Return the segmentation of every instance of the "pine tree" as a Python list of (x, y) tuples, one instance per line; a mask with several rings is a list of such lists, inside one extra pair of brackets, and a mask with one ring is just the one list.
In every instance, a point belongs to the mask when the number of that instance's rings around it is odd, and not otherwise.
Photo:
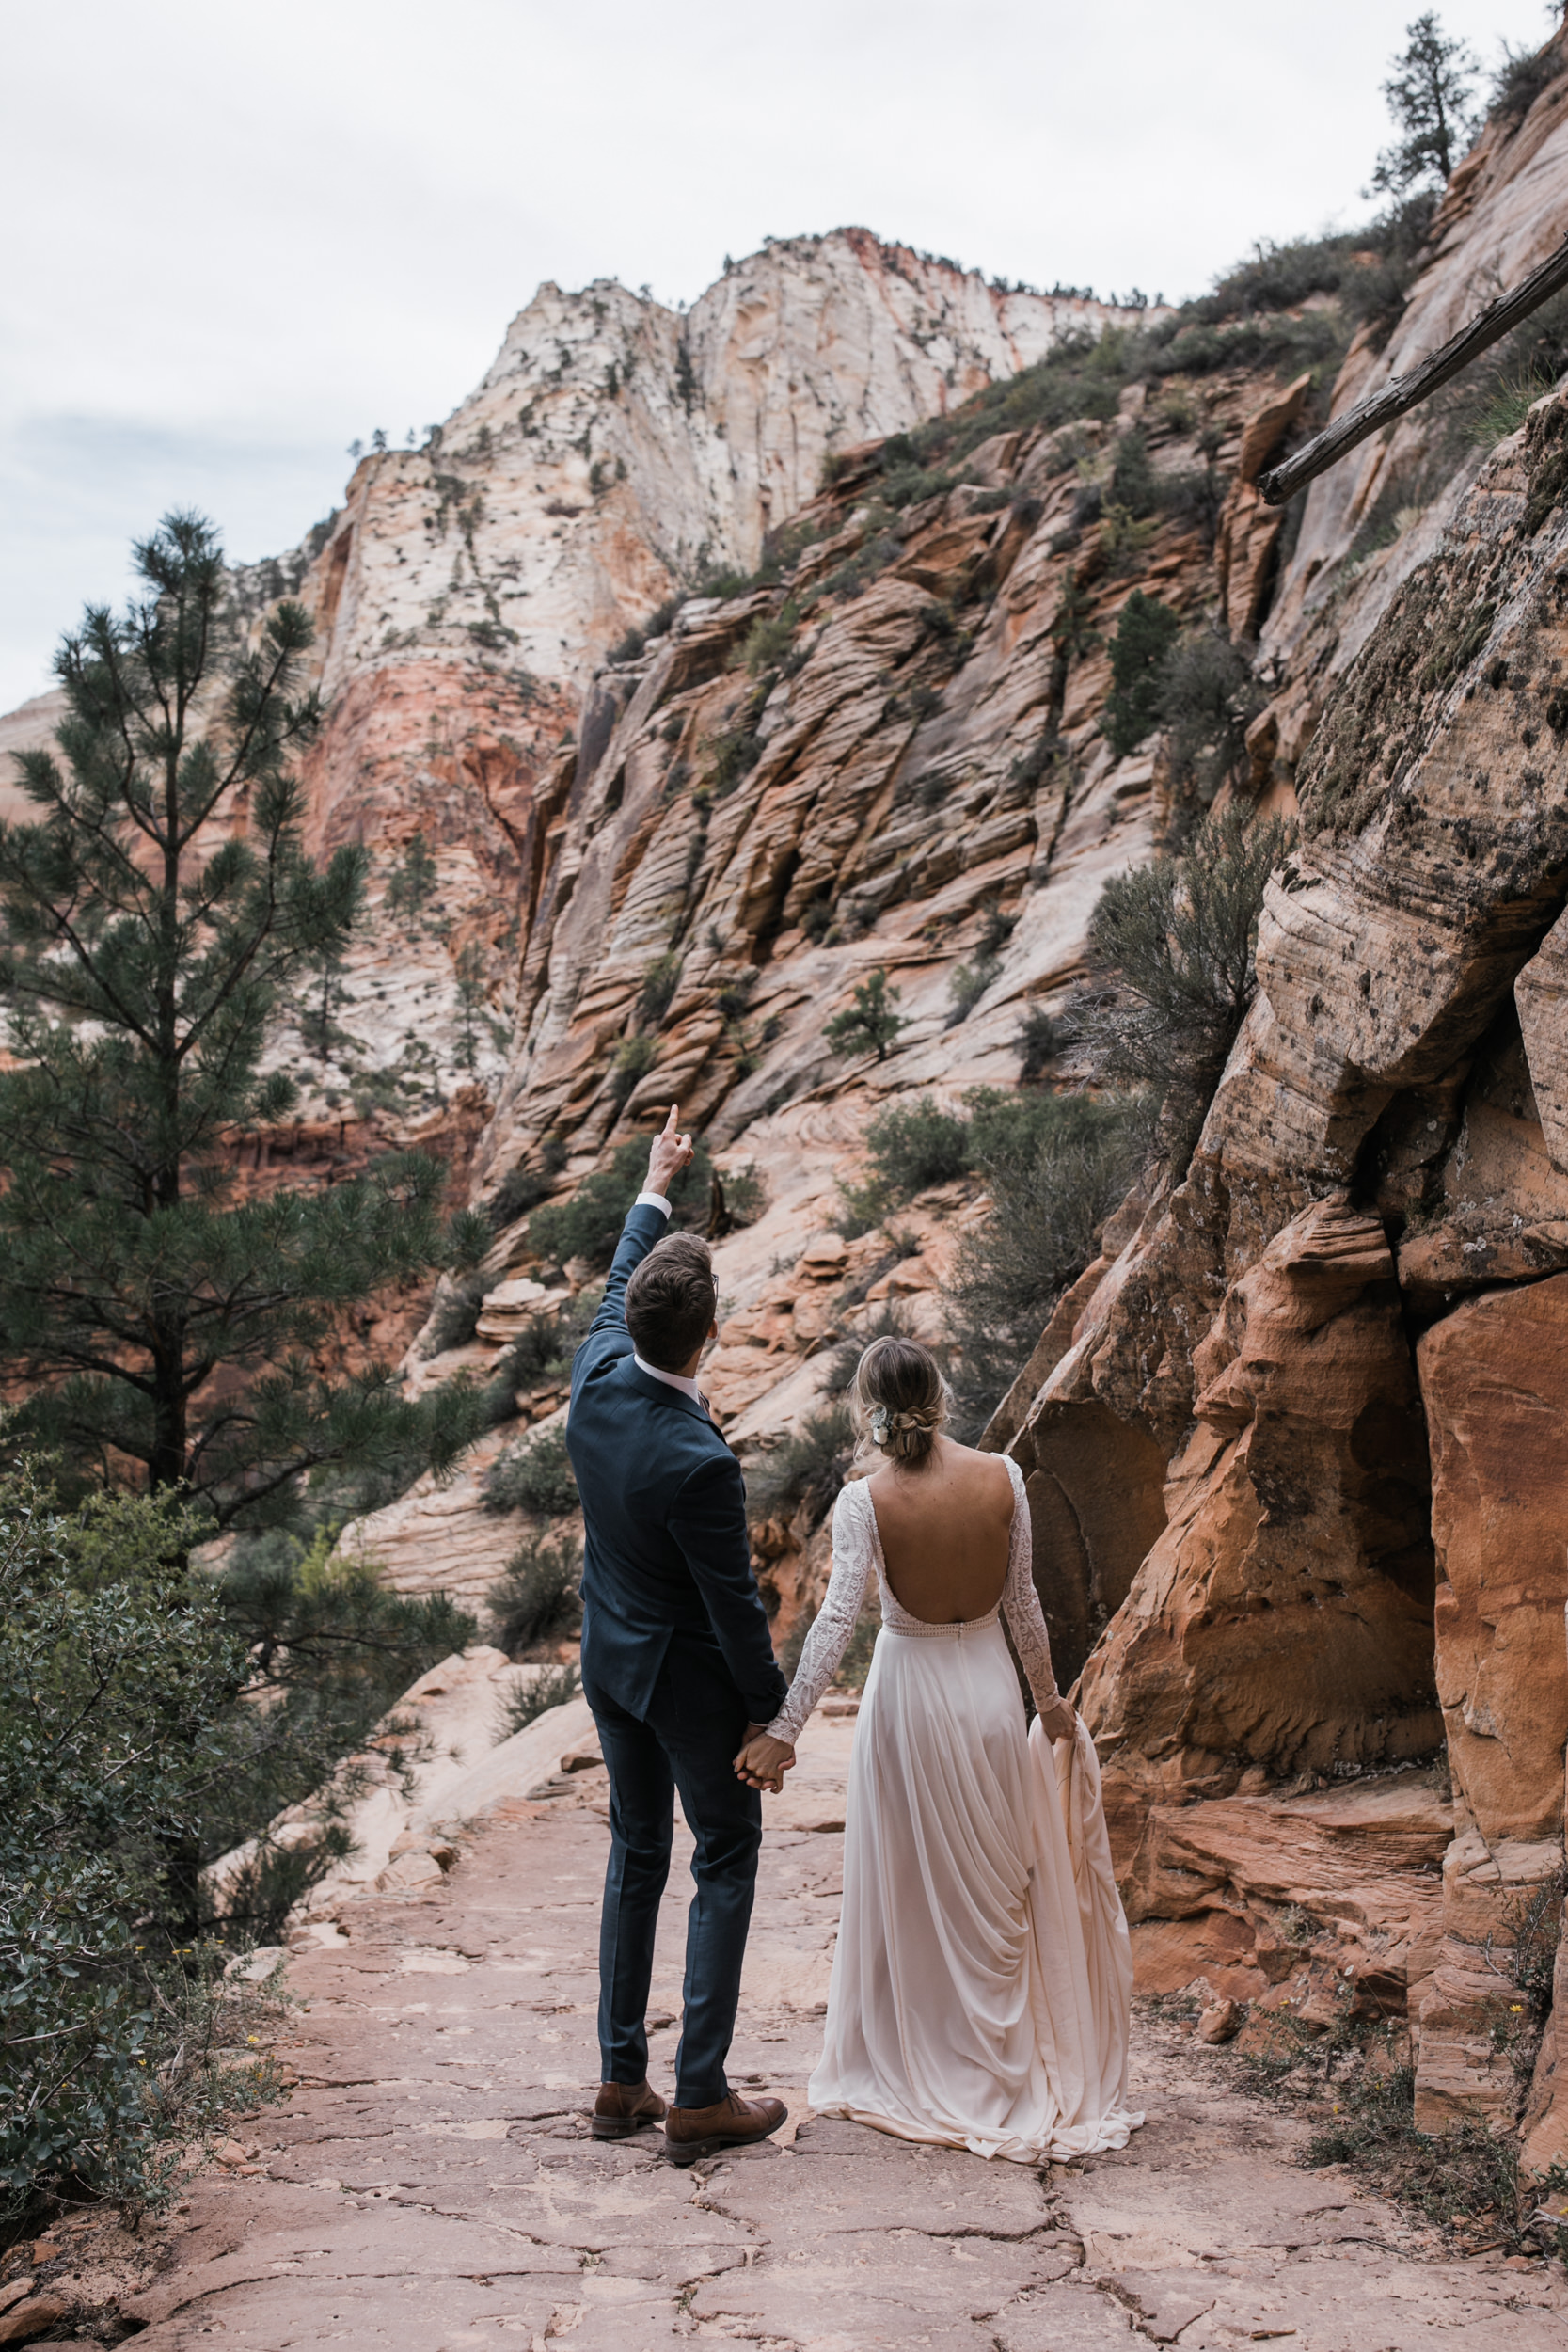
[(55, 664), (70, 706), (54, 750), (23, 755), (23, 782), (38, 818), (0, 827), (0, 984), (15, 1062), (0, 1078), (0, 1370), (25, 1395), (24, 1422), (85, 1477), (187, 1490), (218, 1523), (279, 1515), (300, 1473), (323, 1465), (383, 1479), (449, 1463), (472, 1435), (478, 1408), (460, 1391), (423, 1407), (405, 1404), (387, 1365), (332, 1377), (315, 1360), (344, 1311), (377, 1290), (482, 1248), (482, 1221), (441, 1217), (442, 1168), (423, 1156), (388, 1155), (356, 1182), (246, 1201), (234, 1196), (232, 1139), (287, 1117), (297, 1096), (291, 1077), (262, 1066), (270, 1024), (283, 993), (344, 946), (364, 888), (365, 852), (345, 847), (318, 868), (301, 847), (302, 791), (287, 763), (321, 722), (315, 695), (297, 691), (311, 626), (298, 604), (278, 605), (247, 650), (229, 622), (222, 551), (204, 519), (175, 513), (134, 553), (144, 592), (120, 615), (91, 606)]
[(909, 1024), (906, 1017), (894, 1010), (901, 996), (897, 987), (890, 987), (885, 967), (877, 967), (866, 980), (854, 988), (851, 1006), (830, 1019), (823, 1034), (832, 1053), (841, 1057), (872, 1048), (879, 1062), (885, 1060), (888, 1049), (900, 1029)]
[(1406, 27), (1406, 48), (1391, 61), (1395, 71), (1382, 87), (1399, 135), (1378, 157), (1371, 183), (1371, 190), (1400, 198), (1421, 189), (1442, 190), (1479, 126), (1469, 103), (1478, 62), (1464, 40), (1446, 37), (1434, 11), (1426, 11)]

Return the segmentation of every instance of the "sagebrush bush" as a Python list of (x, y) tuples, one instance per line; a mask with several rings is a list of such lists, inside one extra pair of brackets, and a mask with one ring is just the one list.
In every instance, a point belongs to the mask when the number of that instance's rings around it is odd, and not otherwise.
[(534, 1645), (576, 1632), (581, 1618), (580, 1575), (582, 1561), (578, 1548), (561, 1537), (534, 1533), (521, 1540), (488, 1596), (490, 1640), (511, 1657), (520, 1656)]
[(427, 1343), (433, 1356), (467, 1344), (474, 1338), (481, 1304), (487, 1285), (484, 1276), (477, 1274), (444, 1274), (438, 1279), (427, 1326)]
[(496, 1513), (520, 1509), (557, 1518), (577, 1508), (578, 1495), (562, 1428), (540, 1431), (499, 1456), (484, 1475), (482, 1493), (484, 1509)]
[(487, 1418), (492, 1426), (515, 1416), (518, 1391), (566, 1378), (574, 1357), (602, 1300), (603, 1284), (592, 1284), (549, 1314), (532, 1316), (525, 1323), (518, 1338), (508, 1344), (497, 1359), (483, 1393)]
[(965, 1021), (999, 977), (1002, 970), (1002, 958), (997, 954), (983, 948), (974, 958), (956, 966), (948, 981), (950, 1007), (946, 1025), (953, 1026)]
[(1206, 627), (1182, 634), (1168, 650), (1161, 670), (1156, 699), (1159, 719), (1168, 731), (1171, 779), (1177, 788), (1190, 787), (1198, 804), (1207, 806), (1224, 782), (1235, 775), (1245, 755), (1245, 731), (1267, 699), (1254, 678), (1248, 657), (1215, 628)]
[(967, 1121), (955, 1112), (942, 1108), (930, 1097), (923, 1095), (881, 1112), (868, 1124), (866, 1137), (871, 1173), (887, 1193), (889, 1206), (910, 1199), (921, 1191), (964, 1174), (973, 1165), (973, 1148)]
[(1445, 419), (1446, 452), (1451, 458), (1466, 446), (1488, 448), (1517, 428), (1531, 403), (1551, 389), (1568, 367), (1568, 292), (1552, 297), (1471, 365), (1437, 401)]
[(569, 1662), (541, 1669), (527, 1682), (515, 1685), (503, 1698), (496, 1720), (495, 1734), (498, 1742), (530, 1726), (547, 1711), (569, 1703), (581, 1692), (581, 1678), (577, 1665)]
[(1164, 477), (1161, 485), (1161, 504), (1180, 524), (1201, 532), (1206, 548), (1213, 548), (1227, 487), (1226, 479), (1212, 462), (1200, 469), (1193, 469)]
[(787, 600), (777, 613), (759, 617), (752, 626), (739, 650), (737, 660), (754, 677), (779, 665), (789, 652), (800, 618), (798, 608)]
[(1021, 1055), (1020, 1084), (1030, 1085), (1039, 1079), (1060, 1051), (1062, 1040), (1058, 1022), (1042, 1006), (1027, 1006), (1022, 1015), (1013, 1041)]
[(832, 1403), (802, 1422), (799, 1429), (771, 1449), (747, 1475), (749, 1516), (754, 1520), (769, 1518), (791, 1518), (803, 1507), (810, 1526), (816, 1526), (831, 1508), (847, 1475), (854, 1442), (847, 1407)]
[(753, 1162), (748, 1162), (739, 1168), (716, 1176), (721, 1194), (723, 1217), (726, 1227), (745, 1227), (756, 1222), (767, 1207), (767, 1190), (764, 1179)]
[(644, 971), (639, 997), (639, 1017), (648, 1029), (657, 1029), (661, 1024), (678, 987), (683, 961), (677, 952), (669, 951), (653, 961)]
[(611, 1098), (618, 1110), (626, 1104), (642, 1078), (654, 1066), (658, 1057), (656, 1040), (642, 1032), (635, 1032), (619, 1043), (612, 1060), (610, 1087)]
[(1248, 812), (1233, 808), (1196, 826), (1181, 859), (1168, 855), (1108, 882), (1090, 922), (1090, 948), (1103, 990), (1086, 1016), (1086, 1031), (1101, 1076), (1154, 1090), (1164, 1108), (1173, 1152), (1188, 1152), (1256, 992), (1255, 939), (1265, 884), (1289, 846), (1290, 833), (1277, 819), (1250, 821)]
[(1101, 1226), (1122, 1199), (1136, 1169), (1135, 1127), (1124, 1104), (1038, 1092), (1011, 1097), (986, 1089), (970, 1098), (976, 1161), (989, 1179), (992, 1206), (988, 1219), (960, 1242), (947, 1301), (948, 1329), (956, 1353), (948, 1373), (956, 1399), (955, 1434), (967, 1439), (979, 1432), (1032, 1351), (1058, 1296), (1094, 1259)]

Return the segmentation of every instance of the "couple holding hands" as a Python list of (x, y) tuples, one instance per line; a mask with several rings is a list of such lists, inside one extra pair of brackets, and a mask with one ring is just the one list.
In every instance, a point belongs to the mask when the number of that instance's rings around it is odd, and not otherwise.
[[(667, 1187), (692, 1154), (673, 1105), (617, 1248), (601, 1307), (574, 1361), (567, 1437), (585, 1518), (581, 1673), (610, 1774), (611, 1839), (601, 1921), (597, 2137), (620, 2137), (662, 2122), (668, 2153), (679, 2163), (767, 2137), (786, 2119), (781, 2101), (739, 2098), (725, 2078), (762, 1839), (761, 1790), (780, 1788), (801, 1731), (838, 1666), (874, 1578), (882, 1619), (855, 1730), (846, 1821), (844, 1895), (821, 2058), (807, 2090), (812, 2107), (913, 2139), (1034, 2164), (1121, 2146), (1143, 2119), (1125, 2107), (1132, 1952), (1110, 1864), (1093, 1742), (1054, 1683), (1047, 1631), (1033, 1579), (1029, 1506), (1016, 1463), (959, 1445), (945, 1434), (946, 1390), (934, 1357), (913, 1340), (880, 1338), (863, 1355), (848, 1395), (859, 1468), (833, 1508), (832, 1580), (789, 1685), (778, 1667), (752, 1566), (741, 1471), (702, 1399), (696, 1373), (715, 1325), (716, 1289), (707, 1244), (669, 1228)], [(645, 2020), (659, 1902), (669, 1875), (675, 1791), (694, 1840), (681, 2040), (672, 2106), (648, 2085)], [(1028, 1726), (1004, 1616), (1037, 1709)]]

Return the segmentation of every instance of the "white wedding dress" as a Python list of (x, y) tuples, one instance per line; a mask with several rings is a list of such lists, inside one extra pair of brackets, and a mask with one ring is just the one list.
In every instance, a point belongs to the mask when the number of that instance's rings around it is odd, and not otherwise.
[(1038, 1706), (1056, 1696), (1046, 1629), (1032, 1579), (1029, 1515), (1021, 1471), (1008, 1460), (1015, 1500), (1006, 1583), (996, 1608), (980, 1619), (941, 1626), (909, 1616), (890, 1591), (867, 1482), (847, 1485), (834, 1507), (832, 1576), (784, 1708), (768, 1730), (792, 1744), (837, 1669), (875, 1572), (883, 1617), (856, 1726), (848, 1786), (842, 1920), (832, 1973), (823, 2056), (807, 2090), (814, 2111), (849, 2118), (903, 2137), (1033, 2164), (1121, 2147), (1144, 2119), (1125, 2106), (1132, 1960), (1127, 1926), (1112, 1871), (1094, 1747), (1084, 1726), (1053, 1748), (1037, 1718), (1026, 1734), (1022, 1695), (999, 1619), (1003, 1610)]

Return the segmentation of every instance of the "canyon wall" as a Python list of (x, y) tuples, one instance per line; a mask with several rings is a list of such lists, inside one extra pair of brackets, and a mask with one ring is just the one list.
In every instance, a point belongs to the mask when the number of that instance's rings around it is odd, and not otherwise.
[[(1302, 1953), (1398, 1979), (1418, 2038), (1418, 2122), (1430, 2128), (1458, 2110), (1513, 2117), (1535, 1953), (1560, 1911), (1568, 1661), (1564, 1647), (1568, 1388), (1560, 1334), (1568, 1243), (1568, 1141), (1562, 1127), (1561, 914), (1568, 885), (1568, 394), (1558, 389), (1496, 450), (1442, 473), (1441, 411), (1421, 411), (1312, 486), (1294, 556), (1263, 628), (1259, 671), (1275, 691), (1253, 731), (1261, 776), (1299, 797), (1300, 839), (1271, 883), (1258, 944), (1259, 992), (1181, 1184), (1155, 1200), (1078, 1311), (1069, 1343), (1007, 1435), (1021, 1459), (1095, 1506), (1117, 1429), (1128, 1480), (1142, 1477), (1149, 1440), (1171, 1449), (1166, 1524), (1086, 1661), (1082, 1684), (1135, 1907), (1154, 1943), (1267, 1965), (1271, 1893), (1291, 1883), (1314, 1923)], [(1432, 262), (1384, 351), (1352, 350), (1336, 394), (1342, 408), (1408, 365), (1557, 242), (1568, 180), (1568, 84), (1557, 79), (1522, 120), (1490, 127), (1449, 190)], [(1327, 1776), (1414, 1783), (1434, 1751), (1451, 1772), (1453, 1817), (1436, 1889), (1388, 1916), (1298, 1859), (1317, 1825), (1275, 1807), (1271, 1877), (1237, 1833), (1262, 1795)], [(1527, 2157), (1538, 2171), (1568, 2153), (1557, 2010), (1527, 2101)], [(1390, 482), (1424, 491), (1386, 550), (1353, 567), (1345, 557)]]

